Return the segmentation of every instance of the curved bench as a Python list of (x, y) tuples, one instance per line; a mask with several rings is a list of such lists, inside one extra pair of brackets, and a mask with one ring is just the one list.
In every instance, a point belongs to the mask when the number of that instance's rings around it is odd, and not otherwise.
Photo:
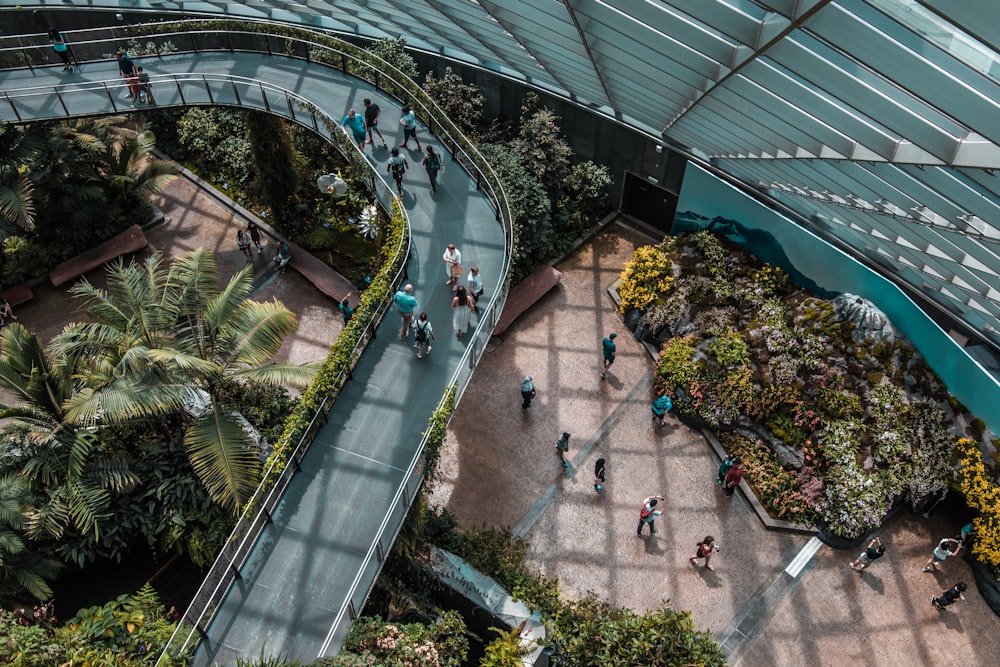
[(509, 291), (503, 310), (493, 332), (494, 336), (499, 335), (506, 331), (516, 319), (561, 281), (562, 274), (552, 266), (546, 265), (536, 271)]
[(124, 231), (99, 245), (84, 252), (79, 255), (56, 266), (49, 274), (50, 280), (54, 286), (59, 286), (73, 279), (118, 257), (138, 251), (148, 246), (148, 241), (139, 225), (133, 225)]

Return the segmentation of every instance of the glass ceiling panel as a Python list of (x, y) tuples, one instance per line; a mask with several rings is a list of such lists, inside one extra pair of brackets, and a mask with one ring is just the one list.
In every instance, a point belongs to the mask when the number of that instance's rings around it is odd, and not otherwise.
[(403, 36), (411, 46), (521, 80), (625, 122), (654, 139), (681, 146), (801, 213), (807, 226), (818, 225), (901, 278), (910, 280), (1000, 345), (998, 291), (983, 287), (1000, 282), (1000, 43), (1000, 0), (549, 0), (302, 0), (254, 0), (250, 2), (151, 2), (147, 0), (0, 0), (0, 7), (92, 8), (204, 12), (233, 17), (276, 17), (368, 38)]

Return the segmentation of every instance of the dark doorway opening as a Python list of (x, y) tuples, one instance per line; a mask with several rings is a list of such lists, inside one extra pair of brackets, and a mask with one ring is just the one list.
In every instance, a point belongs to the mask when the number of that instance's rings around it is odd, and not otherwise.
[(622, 204), (622, 212), (668, 234), (670, 233), (678, 199), (677, 195), (668, 190), (630, 173), (626, 173)]

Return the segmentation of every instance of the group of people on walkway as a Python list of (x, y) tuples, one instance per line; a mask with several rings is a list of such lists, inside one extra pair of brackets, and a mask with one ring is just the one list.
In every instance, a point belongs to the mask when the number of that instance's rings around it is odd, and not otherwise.
[[(445, 286), (450, 286), (454, 294), (451, 302), (452, 322), (456, 337), (460, 339), (472, 328), (474, 316), (478, 311), (478, 301), (484, 293), (483, 283), (478, 266), (472, 266), (466, 279), (466, 286), (458, 283), (465, 274), (461, 254), (454, 243), (449, 243), (444, 252), (443, 257), (446, 273)], [(414, 316), (418, 311), (419, 303), (413, 294), (414, 288), (412, 284), (408, 284), (394, 294), (393, 300), (401, 319), (399, 339), (404, 341), (408, 339), (410, 331), (414, 331), (414, 346), (418, 360), (431, 352), (430, 341), (437, 339), (427, 312), (420, 312), (415, 321)]]
[[(387, 148), (387, 143), (379, 127), (381, 112), (380, 106), (367, 97), (363, 100), (364, 114), (359, 114), (354, 108), (350, 108), (341, 123), (345, 133), (350, 136), (363, 154), (367, 145), (375, 145), (375, 134), (380, 138), (383, 148)], [(386, 172), (391, 175), (396, 185), (397, 193), (403, 195), (403, 176), (409, 168), (409, 163), (405, 156), (401, 154), (400, 149), (409, 150), (409, 142), (411, 138), (415, 141), (417, 151), (423, 150), (416, 132), (417, 122), (415, 113), (411, 107), (403, 106), (401, 112), (400, 121), (404, 139), (402, 143), (392, 148), (386, 166)], [(429, 180), (431, 192), (436, 194), (437, 186), (437, 175), (445, 169), (440, 153), (432, 146), (428, 145), (421, 161)]]
[[(931, 555), (922, 567), (922, 573), (934, 572), (950, 558), (957, 556), (962, 549), (968, 547), (974, 538), (973, 527), (971, 523), (962, 528), (958, 537), (941, 539), (935, 547)], [(879, 536), (874, 536), (857, 558), (848, 564), (852, 570), (862, 573), (877, 560), (885, 555), (886, 549)], [(939, 611), (960, 600), (965, 600), (964, 593), (967, 589), (967, 585), (963, 580), (937, 595), (931, 597), (931, 605)]]

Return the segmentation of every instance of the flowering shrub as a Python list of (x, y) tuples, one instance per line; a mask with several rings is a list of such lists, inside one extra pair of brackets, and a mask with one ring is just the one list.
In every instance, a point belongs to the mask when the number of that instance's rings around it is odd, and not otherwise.
[(991, 471), (985, 465), (982, 454), (976, 442), (967, 438), (961, 438), (955, 444), (960, 456), (960, 468), (957, 474), (958, 485), (968, 505), (981, 513), (972, 521), (976, 537), (971, 550), (982, 562), (995, 568), (1000, 568), (1000, 490)]
[(749, 363), (749, 347), (739, 332), (735, 331), (729, 331), (711, 340), (707, 346), (708, 352), (715, 357), (720, 366), (724, 367), (737, 366), (744, 366)]
[(751, 270), (750, 274), (750, 278), (753, 284), (761, 289), (765, 297), (770, 297), (782, 294), (786, 289), (790, 282), (788, 276), (783, 270), (778, 267), (769, 265), (765, 265), (759, 268)]
[(655, 384), (658, 392), (672, 392), (679, 387), (687, 390), (701, 375), (700, 366), (694, 361), (696, 337), (691, 336), (680, 338), (674, 338), (665, 343), (661, 351), (657, 367)]
[(867, 397), (869, 415), (872, 422), (869, 432), (873, 443), (872, 453), (878, 463), (896, 464), (909, 454), (909, 411), (902, 390), (884, 379), (872, 387)]
[(363, 616), (354, 622), (343, 645), (343, 650), (374, 660), (373, 664), (397, 667), (458, 667), (464, 663), (468, 650), (465, 622), (457, 611), (446, 611), (428, 626), (420, 623), (404, 624), (387, 623), (378, 618)]
[(817, 515), (810, 502), (798, 489), (798, 480), (796, 475), (783, 469), (776, 461), (774, 455), (769, 448), (760, 441), (737, 434), (722, 434), (719, 439), (730, 453), (742, 458), (745, 472), (745, 478), (753, 488), (758, 498), (771, 514), (777, 518), (809, 526), (815, 522)]
[(618, 290), (621, 301), (620, 312), (627, 312), (634, 309), (644, 310), (650, 306), (660, 295), (669, 291), (673, 278), (673, 268), (668, 252), (672, 247), (672, 239), (668, 239), (657, 246), (643, 246), (636, 249), (632, 261), (628, 262), (620, 275), (621, 283)]

